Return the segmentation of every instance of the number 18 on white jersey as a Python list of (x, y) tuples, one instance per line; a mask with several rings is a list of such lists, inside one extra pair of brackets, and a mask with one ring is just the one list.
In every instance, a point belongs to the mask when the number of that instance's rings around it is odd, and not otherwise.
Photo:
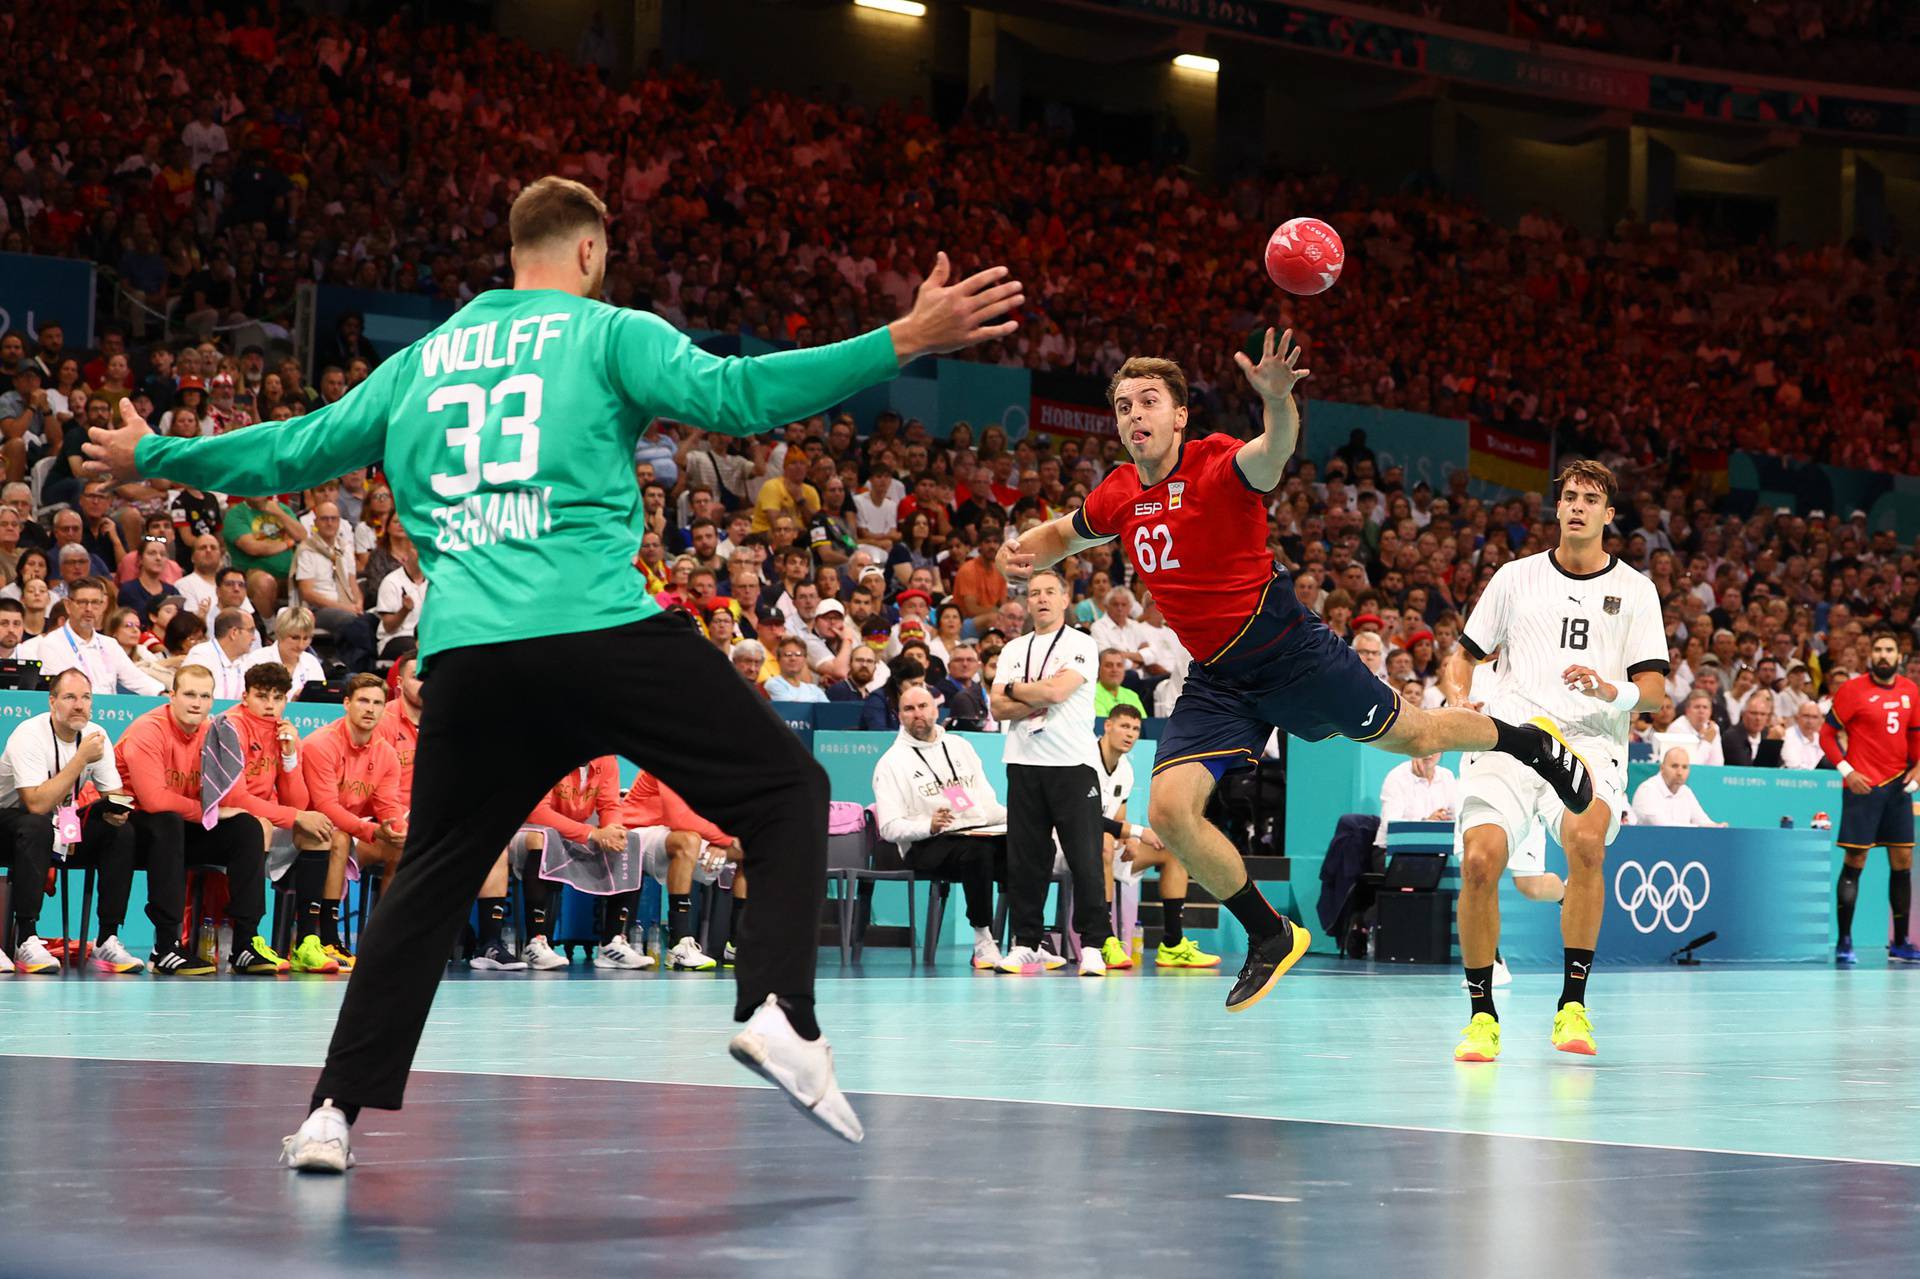
[(1605, 568), (1585, 576), (1569, 573), (1547, 552), (1512, 561), (1499, 568), (1468, 620), (1460, 641), (1476, 660), (1499, 650), (1502, 677), (1487, 712), (1515, 723), (1539, 714), (1554, 721), (1569, 738), (1584, 737), (1625, 745), (1630, 715), (1566, 686), (1562, 675), (1571, 664), (1592, 667), (1605, 681), (1619, 685), (1644, 670), (1667, 671), (1668, 657), (1658, 593), (1647, 577), (1611, 556)]

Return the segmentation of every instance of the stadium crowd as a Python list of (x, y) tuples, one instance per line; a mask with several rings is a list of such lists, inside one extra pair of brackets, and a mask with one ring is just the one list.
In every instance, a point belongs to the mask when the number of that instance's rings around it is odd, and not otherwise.
[[(1742, 446), (1852, 466), (1909, 470), (1916, 455), (1915, 332), (1920, 332), (1920, 276), (1863, 247), (1743, 244), (1663, 221), (1625, 220), (1605, 236), (1582, 235), (1541, 211), (1503, 228), (1470, 206), (1418, 188), (1385, 196), (1339, 178), (1245, 175), (1210, 189), (1176, 168), (1118, 162), (1038, 125), (1019, 129), (981, 103), (944, 126), (916, 102), (867, 108), (755, 88), (736, 100), (720, 82), (682, 65), (615, 86), (597, 69), (465, 27), (364, 26), (297, 13), (165, 18), (151, 1), (31, 14), (16, 0), (0, 17), (5, 43), (8, 157), (0, 172), (0, 248), (92, 257), (137, 301), (203, 336), (247, 317), (284, 325), (296, 282), (315, 280), (463, 300), (506, 279), (505, 210), (526, 174), (554, 169), (602, 189), (616, 221), (607, 296), (697, 330), (735, 331), (807, 345), (853, 334), (898, 315), (936, 246), (964, 245), (973, 261), (1008, 263), (1031, 287), (1018, 339), (981, 347), (976, 358), (1105, 376), (1131, 351), (1153, 349), (1185, 363), (1204, 419), (1230, 427), (1254, 413), (1228, 357), (1263, 322), (1301, 329), (1326, 398), (1483, 418), (1647, 461), (1682, 465), (1689, 451)], [(81, 384), (114, 398), (147, 389), (155, 417), (173, 407), (167, 388), (195, 378), (202, 429), (301, 411), (336, 398), (381, 357), (351, 316), (322, 338), (314, 376), (261, 350), (151, 356), (135, 330), (125, 367), (106, 357), (45, 373), (49, 398)], [(1252, 264), (1268, 228), (1306, 208), (1331, 220), (1347, 239), (1344, 286), (1315, 299), (1279, 299)], [(462, 166), (436, 163), (457, 146)]]
[(1661, 0), (1622, 3), (1618, 0), (1381, 0), (1384, 7), (1436, 20), (1552, 43), (1700, 67), (1758, 72), (1796, 79), (1906, 88), (1920, 62), (1920, 27), (1910, 6), (1886, 0)]
[[(1245, 430), (1249, 405), (1229, 356), (1260, 322), (1300, 326), (1321, 397), (1493, 421), (1606, 461), (1625, 481), (1610, 549), (1651, 576), (1665, 605), (1673, 700), (1635, 729), (1657, 745), (1796, 739), (1841, 682), (1862, 670), (1870, 629), (1894, 626), (1912, 675), (1920, 553), (1853, 511), (1731, 510), (1694, 468), (1697, 451), (1739, 447), (1904, 473), (1920, 451), (1914, 372), (1920, 281), (1898, 263), (1852, 249), (1730, 245), (1669, 224), (1628, 222), (1596, 240), (1534, 213), (1511, 230), (1436, 194), (1377, 196), (1335, 177), (1238, 180), (1215, 192), (975, 114), (944, 129), (917, 107), (856, 108), (759, 91), (737, 104), (715, 82), (683, 68), (612, 88), (593, 69), (449, 27), (367, 29), (290, 12), (229, 27), (216, 14), (161, 22), (154, 5), (37, 13), (31, 52), (18, 5), (0, 15), (10, 154), (0, 172), (0, 248), (88, 254), (200, 338), (166, 343), (119, 325), (82, 350), (54, 325), (0, 334), (0, 657), (85, 669), (93, 692), (180, 693), (182, 670), (204, 671), (219, 697), (242, 697), (260, 667), (354, 696), (353, 672), (402, 670), (428, 596), (414, 547), (376, 470), (289, 495), (219, 495), (148, 480), (118, 487), (79, 474), (83, 431), (130, 398), (159, 430), (197, 436), (302, 414), (344, 396), (382, 356), (348, 316), (308, 378), (298, 362), (223, 341), (221, 325), (281, 315), (297, 279), (415, 290), (455, 302), (506, 281), (504, 212), (519, 176), (556, 167), (604, 189), (618, 221), (607, 296), (687, 325), (810, 345), (896, 316), (936, 243), (962, 243), (1021, 272), (1034, 302), (1017, 343), (990, 345), (981, 358), (1103, 376), (1140, 349), (1182, 358), (1193, 380), (1196, 429)], [(1123, 455), (1114, 435), (1011, 438), (997, 423), (959, 424), (946, 436), (886, 412), (810, 419), (744, 442), (686, 423), (657, 423), (635, 458), (643, 509), (634, 567), (772, 699), (856, 703), (861, 728), (898, 731), (903, 694), (928, 688), (946, 726), (993, 730), (990, 688), (1001, 648), (1027, 630), (1023, 593), (993, 568), (1006, 534), (1076, 507)], [(1354, 438), (1319, 465), (1299, 459), (1273, 499), (1274, 548), (1301, 596), (1403, 694), (1427, 700), (1476, 596), (1499, 564), (1553, 544), (1550, 498), (1476, 494), (1465, 471), (1416, 485)], [(1068, 560), (1072, 613), (1100, 650), (1099, 704), (1165, 714), (1190, 663), (1114, 546)], [(1348, 280), (1318, 299), (1278, 299), (1246, 264), (1266, 227), (1298, 208), (1324, 209), (1348, 237)], [(346, 825), (369, 850), (402, 837), (377, 811)], [(324, 887), (301, 892), (331, 910), (346, 854), (330, 834)], [(555, 809), (579, 825), (584, 778)], [(457, 127), (467, 165), (437, 166)]]

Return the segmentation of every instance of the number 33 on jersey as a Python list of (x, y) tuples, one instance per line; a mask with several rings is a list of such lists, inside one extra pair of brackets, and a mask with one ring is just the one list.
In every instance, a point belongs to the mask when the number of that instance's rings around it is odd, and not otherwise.
[(1171, 473), (1158, 483), (1142, 487), (1137, 466), (1120, 464), (1098, 485), (1074, 517), (1075, 532), (1088, 539), (1116, 538), (1168, 622), (1190, 652), (1202, 661), (1224, 649), (1257, 610), (1276, 570), (1266, 543), (1266, 495), (1248, 486), (1234, 461), (1242, 441), (1218, 434), (1184, 440)]

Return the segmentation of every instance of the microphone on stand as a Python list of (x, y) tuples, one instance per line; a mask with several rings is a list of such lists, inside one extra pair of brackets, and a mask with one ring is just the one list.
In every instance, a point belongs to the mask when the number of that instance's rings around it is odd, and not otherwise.
[(1693, 953), (1717, 939), (1717, 931), (1710, 931), (1684, 944), (1670, 955), (1670, 959), (1678, 965), (1687, 966), (1699, 966), (1702, 961)]

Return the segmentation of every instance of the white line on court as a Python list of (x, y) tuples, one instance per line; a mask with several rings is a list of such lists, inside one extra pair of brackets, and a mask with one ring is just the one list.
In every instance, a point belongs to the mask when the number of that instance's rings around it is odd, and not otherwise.
[[(1432, 1135), (1477, 1137), (1610, 1148), (1708, 1154), (1817, 1163), (1920, 1169), (1920, 1160), (1881, 1159), (1626, 1141), (1430, 1126), (1154, 1106), (1139, 1106), (973, 1095), (857, 1089), (849, 1095), (1019, 1105), (1243, 1120), (1277, 1124), (1294, 1123), (1395, 1132), (1415, 1132)], [(702, 1088), (771, 1092), (773, 1086), (757, 1083), (679, 1082), (590, 1075), (554, 1075), (493, 1069), (460, 1070), (416, 1068), (414, 1074), (523, 1078), (557, 1082), (591, 1082), (651, 1086)], [(160, 1064), (257, 1066), (274, 1069), (319, 1069), (319, 1062), (270, 1063), (207, 1059), (167, 1059)], [(124, 1064), (149, 1064), (149, 1059), (0, 1051), (0, 1057), (83, 1060)]]

